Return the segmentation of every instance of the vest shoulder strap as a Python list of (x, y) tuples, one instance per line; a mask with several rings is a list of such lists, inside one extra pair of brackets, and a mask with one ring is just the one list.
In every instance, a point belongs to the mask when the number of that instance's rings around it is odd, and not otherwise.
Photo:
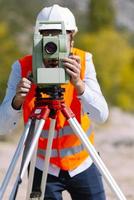
[(82, 65), (81, 74), (80, 74), (82, 81), (84, 79), (85, 71), (85, 66), (86, 62), (84, 61), (86, 61), (85, 56), (86, 56), (86, 52), (82, 50), (77, 48), (73, 48), (72, 51), (72, 52), (74, 55), (78, 55), (80, 57), (81, 67)]
[(19, 61), (21, 65), (21, 73), (22, 77), (27, 77), (29, 71), (30, 74), (32, 70), (32, 55), (26, 55), (26, 56), (20, 59), (19, 60)]

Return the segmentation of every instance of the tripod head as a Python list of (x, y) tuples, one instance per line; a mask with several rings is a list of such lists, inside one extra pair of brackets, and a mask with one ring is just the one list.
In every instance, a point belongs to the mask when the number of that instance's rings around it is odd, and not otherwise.
[(43, 107), (47, 105), (50, 109), (51, 110), (50, 115), (51, 117), (54, 116), (58, 109), (59, 111), (61, 107), (61, 105), (64, 101), (64, 97), (63, 94), (65, 90), (65, 88), (61, 88), (61, 86), (59, 85), (52, 85), (54, 86), (43, 88), (37, 87), (36, 90), (36, 96), (35, 103), (35, 107)]
[[(42, 99), (51, 100), (63, 100), (63, 93), (65, 92), (65, 88), (61, 88), (61, 85), (53, 85), (45, 88), (41, 88), (37, 86), (36, 91), (36, 100), (39, 101)], [(45, 94), (48, 96), (46, 97), (42, 97), (43, 95), (41, 94)]]

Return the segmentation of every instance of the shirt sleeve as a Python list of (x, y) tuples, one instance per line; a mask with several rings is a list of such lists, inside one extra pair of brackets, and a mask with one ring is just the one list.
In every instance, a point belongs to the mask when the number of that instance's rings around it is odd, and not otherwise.
[(16, 110), (11, 106), (12, 100), (14, 96), (16, 93), (16, 87), (21, 78), (21, 72), (20, 65), (18, 61), (17, 61), (12, 65), (12, 69), (9, 78), (7, 86), (6, 93), (5, 97), (1, 105), (0, 106), (0, 133), (1, 135), (11, 133), (17, 125), (19, 120), (20, 120), (22, 111), (20, 110)]
[(84, 93), (80, 96), (78, 96), (82, 104), (83, 112), (86, 113), (87, 113), (91, 120), (92, 120), (97, 123), (101, 123), (105, 122), (108, 117), (109, 112), (107, 103), (101, 91), (99, 84), (97, 80), (95, 68), (92, 59), (92, 54), (88, 53), (86, 53), (86, 65), (84, 81), (85, 83), (85, 89)]

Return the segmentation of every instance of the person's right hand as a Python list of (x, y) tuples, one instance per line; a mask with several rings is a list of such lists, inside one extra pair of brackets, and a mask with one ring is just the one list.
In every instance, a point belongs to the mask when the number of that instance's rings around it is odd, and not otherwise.
[(15, 109), (20, 109), (25, 99), (25, 98), (27, 95), (31, 87), (31, 81), (26, 78), (22, 78), (18, 84), (17, 85), (16, 90), (16, 94), (13, 99), (12, 103), (12, 107)]

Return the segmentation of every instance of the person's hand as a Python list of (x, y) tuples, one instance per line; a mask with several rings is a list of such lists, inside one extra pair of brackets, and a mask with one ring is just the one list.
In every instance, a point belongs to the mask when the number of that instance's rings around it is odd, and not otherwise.
[(16, 94), (13, 99), (12, 104), (13, 108), (16, 109), (20, 109), (25, 99), (25, 98), (27, 95), (31, 87), (31, 81), (26, 78), (22, 78), (18, 84), (17, 85), (16, 90)]
[(80, 76), (81, 66), (80, 61), (80, 57), (78, 56), (72, 55), (70, 56), (68, 57), (70, 58), (65, 58), (63, 59), (65, 70), (66, 68), (66, 72), (70, 75), (71, 79), (70, 80), (72, 84), (73, 84), (77, 91), (78, 95), (80, 95), (84, 92), (85, 88), (84, 82), (81, 80)]

